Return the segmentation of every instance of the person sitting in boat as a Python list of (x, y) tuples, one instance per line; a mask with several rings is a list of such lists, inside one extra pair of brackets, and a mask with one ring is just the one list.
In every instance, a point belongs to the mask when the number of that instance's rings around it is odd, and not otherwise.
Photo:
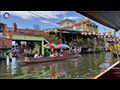
[(78, 49), (75, 47), (73, 50), (74, 55), (78, 55)]
[(56, 50), (55, 52), (55, 57), (57, 57), (58, 56), (58, 52)]
[(65, 52), (64, 51), (63, 56), (67, 56), (67, 53)]
[(19, 50), (16, 50), (16, 57), (23, 57), (23, 55), (20, 55)]
[(63, 57), (63, 53), (61, 51), (59, 55), (61, 57)]
[(34, 56), (34, 58), (38, 58), (42, 57), (40, 54), (40, 57), (37, 50), (36, 53)]
[(53, 51), (51, 55), (50, 53), (50, 57), (55, 57), (55, 55)]

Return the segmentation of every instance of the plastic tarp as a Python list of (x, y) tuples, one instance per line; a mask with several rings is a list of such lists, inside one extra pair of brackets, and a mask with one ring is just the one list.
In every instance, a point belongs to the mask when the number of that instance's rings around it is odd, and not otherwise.
[(92, 19), (97, 22), (104, 25), (113, 29), (120, 30), (120, 11), (76, 11), (79, 13), (91, 19)]

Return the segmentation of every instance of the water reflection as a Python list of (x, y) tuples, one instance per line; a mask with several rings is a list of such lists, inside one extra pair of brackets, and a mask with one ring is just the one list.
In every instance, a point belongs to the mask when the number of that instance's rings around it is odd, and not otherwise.
[[(7, 60), (7, 63), (0, 63), (0, 78), (4, 78), (21, 79), (76, 79), (74, 78), (81, 79), (90, 79), (92, 78), (111, 65), (117, 61), (117, 59), (115, 58), (111, 58), (111, 53), (109, 52), (107, 53), (102, 53), (92, 54), (88, 54), (82, 55), (82, 57), (78, 59), (70, 59), (61, 61), (57, 61), (53, 62), (42, 63), (27, 65), (20, 65), (14, 57), (12, 60), (12, 62), (9, 62), (9, 60)], [(109, 57), (109, 58), (106, 57), (110, 56)]]

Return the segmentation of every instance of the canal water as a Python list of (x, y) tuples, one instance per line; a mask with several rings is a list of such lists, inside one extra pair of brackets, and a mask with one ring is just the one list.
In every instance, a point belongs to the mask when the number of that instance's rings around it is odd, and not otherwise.
[(111, 52), (101, 52), (103, 53), (98, 53), (86, 54), (82, 55), (79, 59), (71, 59), (60, 61), (51, 62), (41, 63), (27, 65), (23, 64), (19, 64), (15, 58), (12, 59), (12, 62), (9, 62), (9, 59), (7, 59), (7, 62), (1, 62), (0, 65), (0, 79), (91, 79), (114, 63), (118, 61), (117, 60), (116, 57), (111, 56)]

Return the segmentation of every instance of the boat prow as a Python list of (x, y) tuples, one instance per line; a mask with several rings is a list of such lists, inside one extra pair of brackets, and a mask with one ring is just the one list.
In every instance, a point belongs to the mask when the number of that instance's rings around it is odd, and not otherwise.
[(120, 79), (120, 62), (118, 60), (117, 62), (102, 72), (93, 78), (94, 79)]

